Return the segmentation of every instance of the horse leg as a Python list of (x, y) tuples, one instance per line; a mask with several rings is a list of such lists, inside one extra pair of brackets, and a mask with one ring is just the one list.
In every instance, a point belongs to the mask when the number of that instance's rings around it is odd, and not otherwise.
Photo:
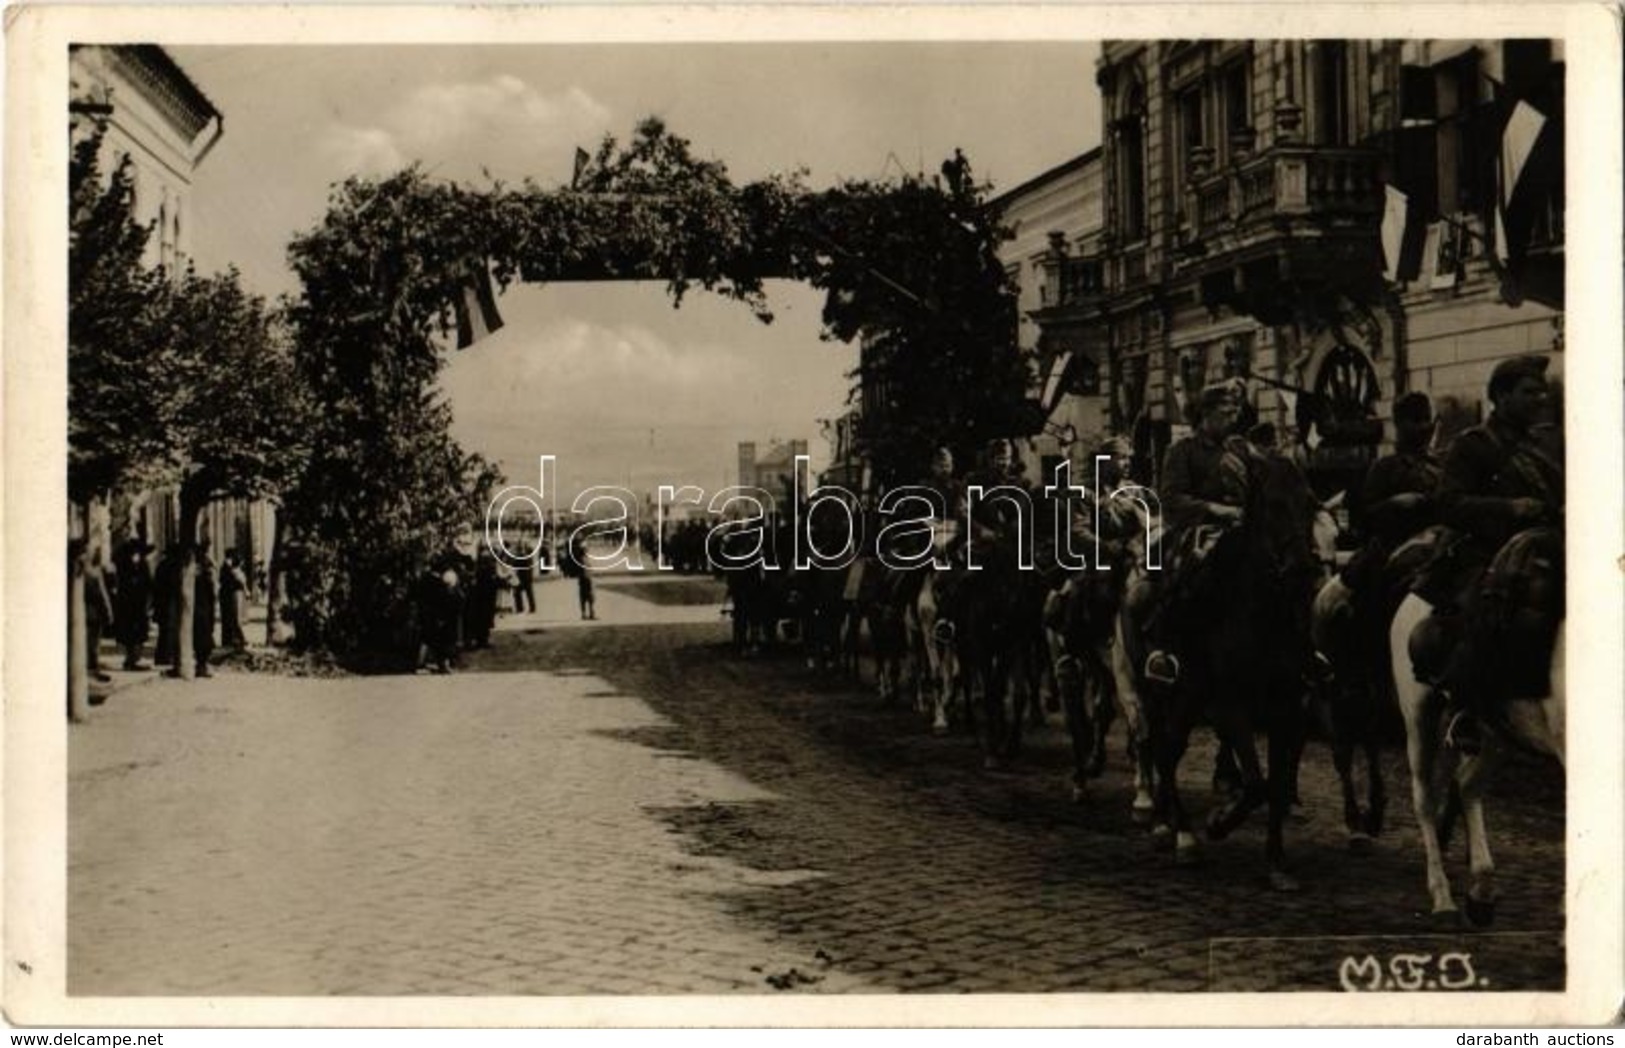
[(983, 767), (989, 770), (1001, 770), (1009, 764), (1007, 754), (1011, 729), (1004, 707), (1009, 686), (1005, 670), (990, 653), (978, 653), (976, 667), (971, 676), (979, 693), (982, 721), (980, 735), (984, 750)]
[(1384, 828), (1387, 799), (1385, 783), (1381, 767), (1380, 748), (1373, 734), (1368, 735), (1363, 747), (1368, 774), (1368, 807), (1364, 830), (1372, 839), (1380, 836)]
[(1505, 749), (1498, 739), (1490, 739), (1481, 752), (1464, 760), (1457, 771), (1456, 780), (1467, 837), (1469, 860), (1469, 883), (1465, 900), (1465, 911), (1468, 921), (1475, 927), (1486, 927), (1493, 922), (1496, 900), (1494, 863), (1490, 850), (1484, 812), (1484, 793), (1492, 773), (1501, 764)]
[(1456, 911), (1439, 841), (1437, 820), (1439, 815), (1434, 777), (1439, 745), (1436, 696), (1431, 688), (1416, 680), (1409, 654), (1409, 641), (1413, 632), (1431, 613), (1431, 607), (1421, 598), (1411, 595), (1406, 598), (1396, 613), (1389, 631), (1390, 666), (1407, 736), (1407, 754), (1411, 775), (1413, 807), (1425, 854), (1427, 883), (1434, 915), (1453, 915)]
[[(1296, 799), (1297, 774), (1307, 727), (1302, 707), (1290, 690), (1276, 692), (1283, 700), (1273, 705), (1276, 712), (1269, 726), (1269, 822), (1266, 851), (1271, 888), (1280, 892), (1296, 892), (1300, 883), (1288, 870), (1284, 845), (1284, 826)], [(1279, 689), (1290, 689), (1290, 682), (1276, 682)]]
[[(1177, 786), (1177, 769), (1188, 746), (1189, 726), (1183, 722), (1184, 718), (1176, 718), (1165, 711), (1152, 717), (1152, 749), (1157, 775), (1158, 807), (1167, 832), (1172, 834), (1176, 865), (1192, 865), (1199, 860), (1199, 843), (1191, 829)], [(1161, 696), (1164, 701), (1173, 696)]]
[(1118, 700), (1115, 675), (1111, 672), (1098, 648), (1088, 647), (1083, 662), (1085, 670), (1085, 688), (1095, 701), (1086, 703), (1086, 716), (1092, 727), (1092, 733), (1086, 775), (1091, 778), (1100, 776), (1104, 770), (1108, 732), (1113, 721)]
[(1054, 675), (1072, 751), (1071, 798), (1075, 804), (1084, 800), (1091, 739), (1089, 718), (1085, 698), (1085, 683), (1082, 666), (1079, 660), (1065, 651), (1062, 639), (1051, 629), (1046, 635), (1053, 657)]
[(1115, 626), (1117, 635), (1111, 650), (1110, 664), (1115, 694), (1124, 717), (1131, 751), (1136, 771), (1135, 794), (1132, 804), (1132, 818), (1137, 823), (1144, 824), (1152, 821), (1155, 804), (1153, 793), (1153, 759), (1150, 728), (1144, 705), (1137, 691), (1133, 668), (1129, 664), (1124, 636), (1125, 626), (1121, 614)]
[[(1270, 793), (1250, 731), (1250, 726), (1244, 716), (1227, 714), (1215, 719), (1215, 729), (1220, 733), (1222, 753), (1225, 739), (1240, 780), (1240, 788), (1221, 805), (1211, 811), (1207, 823), (1207, 834), (1212, 841), (1222, 840), (1239, 827), (1253, 810), (1270, 799)], [(1285, 766), (1279, 766), (1274, 777), (1286, 783), (1290, 802), (1290, 772)]]
[(1353, 769), (1355, 748), (1351, 740), (1339, 732), (1333, 736), (1332, 747), (1333, 761), (1339, 780), (1342, 798), (1344, 820), (1348, 838), (1348, 844), (1351, 850), (1365, 850), (1369, 845), (1370, 839), (1365, 830), (1364, 819), (1358, 801)]

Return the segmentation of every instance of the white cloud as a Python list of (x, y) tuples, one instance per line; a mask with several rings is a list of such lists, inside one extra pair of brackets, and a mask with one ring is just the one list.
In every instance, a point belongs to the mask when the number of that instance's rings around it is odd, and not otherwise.
[(568, 177), (576, 146), (591, 147), (612, 126), (612, 111), (578, 86), (544, 94), (512, 74), (499, 74), (481, 80), (452, 83), (431, 82), (416, 88), (387, 109), (373, 126), (333, 125), (323, 138), (324, 152), (348, 173), (383, 174), (415, 161), (449, 177), (476, 178), (483, 167), (499, 178), (514, 181), (529, 174), (545, 181)]

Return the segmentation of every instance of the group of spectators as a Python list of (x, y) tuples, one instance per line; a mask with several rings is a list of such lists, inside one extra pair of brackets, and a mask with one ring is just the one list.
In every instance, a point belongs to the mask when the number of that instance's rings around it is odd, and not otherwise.
[[(111, 679), (99, 663), (102, 638), (112, 636), (124, 653), (122, 669), (139, 672), (166, 665), (179, 676), (181, 652), (180, 631), (181, 591), (187, 567), (193, 567), (191, 633), (193, 666), (197, 676), (211, 677), (210, 662), (217, 644), (234, 652), (246, 648), (244, 626), (247, 599), (265, 585), (263, 565), (256, 564), (250, 572), (238, 550), (228, 550), (220, 563), (215, 563), (207, 537), (189, 550), (172, 545), (153, 562), (154, 547), (139, 535), (120, 543), (110, 564), (99, 546), (92, 546), (86, 555), (85, 588), (88, 670), (93, 679), (106, 683)], [(151, 664), (142, 661), (154, 627), (157, 635)]]
[[(417, 673), (449, 673), (457, 666), (462, 651), (488, 648), (497, 617), (510, 610), (520, 614), (536, 612), (535, 582), (537, 573), (549, 570), (549, 553), (544, 546), (529, 560), (514, 567), (496, 558), (485, 545), (466, 539), (452, 545), (434, 558), (418, 579), (413, 599), (419, 636), (416, 666)], [(585, 549), (579, 541), (573, 547), (561, 543), (555, 558), (563, 574), (577, 579), (583, 619), (595, 618), (592, 579), (586, 567)]]

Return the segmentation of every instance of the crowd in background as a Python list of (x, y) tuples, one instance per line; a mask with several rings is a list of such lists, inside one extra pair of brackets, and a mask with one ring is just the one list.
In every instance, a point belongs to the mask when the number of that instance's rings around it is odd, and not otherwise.
[[(192, 656), (197, 676), (211, 676), (210, 662), (217, 648), (239, 652), (248, 646), (244, 628), (249, 600), (262, 600), (267, 588), (266, 570), (260, 561), (248, 566), (238, 550), (228, 550), (220, 562), (214, 561), (209, 540), (205, 538), (189, 553), (171, 546), (154, 560), (155, 547), (138, 535), (121, 542), (109, 560), (98, 543), (85, 550), (85, 590), (88, 668), (93, 680), (110, 681), (100, 662), (102, 640), (112, 638), (123, 653), (122, 669), (141, 672), (162, 666), (179, 675), (182, 649), (178, 634), (187, 556), (193, 558), (192, 593)], [(151, 664), (144, 661), (148, 641), (155, 636)]]

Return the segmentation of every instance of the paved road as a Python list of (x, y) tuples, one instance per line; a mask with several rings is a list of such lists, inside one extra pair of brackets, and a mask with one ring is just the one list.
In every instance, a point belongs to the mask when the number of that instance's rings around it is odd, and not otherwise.
[[(1201, 867), (1178, 870), (1129, 819), (1129, 787), (1115, 739), (1112, 768), (1081, 807), (1068, 803), (1060, 732), (1041, 730), (1017, 772), (981, 773), (970, 738), (933, 738), (915, 717), (843, 682), (814, 678), (792, 658), (738, 660), (725, 648), (726, 623), (683, 582), (601, 579), (598, 622), (580, 623), (569, 583), (544, 583), (539, 614), (505, 618), (494, 645), (455, 676), (304, 680), (226, 673), (209, 682), (152, 682), (118, 692), (70, 737), (69, 992), (76, 994), (465, 994), (1334, 989), (1353, 963), (1405, 952), (1453, 956), (1445, 977), (1501, 990), (1562, 987), (1562, 780), (1552, 768), (1521, 764), (1500, 786), (1492, 813), (1503, 896), (1495, 935), (1442, 930), (1417, 910), (1426, 900), (1407, 803), (1396, 801), (1391, 833), (1373, 854), (1352, 857), (1343, 846), (1328, 757), (1317, 744), (1305, 761), (1306, 818), (1294, 821), (1289, 842), (1306, 890), (1286, 897), (1265, 890), (1261, 821), (1208, 850)], [(1201, 807), (1208, 749), (1192, 757), (1192, 795)]]

